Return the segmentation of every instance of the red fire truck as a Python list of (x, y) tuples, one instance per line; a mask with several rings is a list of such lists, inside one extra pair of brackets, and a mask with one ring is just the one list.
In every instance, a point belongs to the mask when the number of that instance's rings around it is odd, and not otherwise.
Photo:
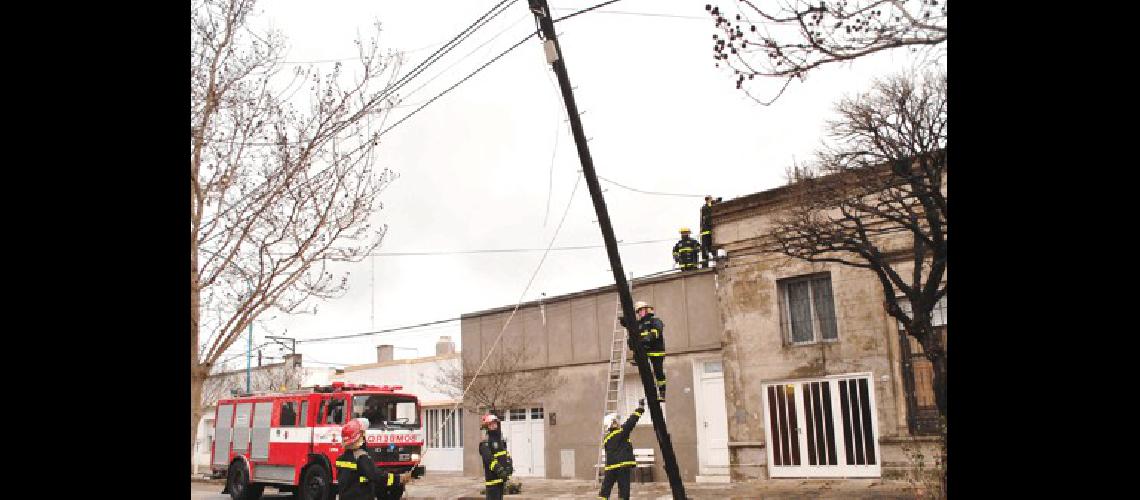
[(361, 417), (369, 419), (370, 425), (366, 432), (367, 449), (381, 472), (403, 473), (411, 470), (417, 478), (425, 472), (418, 464), (424, 440), (419, 416), (420, 410), (418, 397), (400, 391), (402, 386), (356, 385), (334, 382), (329, 386), (319, 386), (286, 393), (258, 394), (218, 400), (210, 465), (216, 476), (225, 476), (227, 480), (223, 493), (229, 493), (234, 500), (258, 500), (266, 486), (293, 492), (300, 500), (331, 500), (335, 492), (336, 469), (332, 464), (344, 450), (341, 441), (341, 428), (349, 419)]

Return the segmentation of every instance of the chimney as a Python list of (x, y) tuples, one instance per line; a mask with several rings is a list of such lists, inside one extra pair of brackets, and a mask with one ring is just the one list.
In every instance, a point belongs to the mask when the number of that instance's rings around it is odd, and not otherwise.
[(377, 362), (393, 361), (394, 345), (377, 345)]
[(455, 345), (450, 336), (441, 336), (437, 342), (436, 347), (436, 355), (438, 356), (455, 353)]

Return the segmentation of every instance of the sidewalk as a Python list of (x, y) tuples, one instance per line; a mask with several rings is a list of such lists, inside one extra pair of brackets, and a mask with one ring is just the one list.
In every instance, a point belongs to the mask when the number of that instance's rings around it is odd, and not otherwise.
[[(732, 483), (684, 483), (686, 494), (691, 499), (729, 500), (742, 499), (787, 500), (796, 499), (915, 499), (915, 494), (911, 486), (904, 482), (869, 479), (817, 480), (795, 479), (781, 479)], [(415, 481), (408, 487), (404, 499), (483, 499), (479, 477), (437, 474)], [(523, 484), (521, 493), (504, 497), (513, 500), (524, 500), (554, 498), (597, 498), (600, 485), (590, 480), (579, 480), (532, 478), (516, 478)], [(631, 498), (650, 499), (672, 499), (668, 482), (631, 483)], [(619, 498), (615, 486), (610, 498)]]
[[(911, 485), (905, 482), (874, 479), (777, 479), (729, 483), (685, 483), (686, 494), (692, 500), (807, 500), (824, 499), (829, 500), (916, 499), (916, 494)], [(481, 477), (463, 476), (458, 473), (435, 472), (413, 482), (406, 490), (404, 498), (410, 500), (435, 499), (462, 500), (483, 500)], [(599, 485), (590, 480), (549, 479), (525, 477), (515, 479), (522, 483), (522, 493), (504, 497), (509, 500), (532, 500), (558, 498), (597, 499)], [(670, 499), (671, 493), (668, 482), (631, 483), (631, 498), (644, 499)], [(200, 476), (192, 476), (192, 482), (213, 483), (223, 488), (224, 480), (205, 479)], [(610, 498), (619, 498), (616, 484)]]

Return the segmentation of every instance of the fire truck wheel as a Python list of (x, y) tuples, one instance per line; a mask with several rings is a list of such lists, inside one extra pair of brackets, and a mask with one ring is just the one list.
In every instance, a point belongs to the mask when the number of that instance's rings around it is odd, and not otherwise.
[(302, 500), (331, 500), (333, 497), (331, 493), (331, 476), (327, 469), (322, 465), (318, 463), (311, 465), (305, 469), (300, 486), (295, 493), (295, 498)]
[(247, 467), (239, 461), (232, 464), (227, 475), (228, 489), (233, 500), (260, 500), (264, 489), (264, 485), (250, 484)]

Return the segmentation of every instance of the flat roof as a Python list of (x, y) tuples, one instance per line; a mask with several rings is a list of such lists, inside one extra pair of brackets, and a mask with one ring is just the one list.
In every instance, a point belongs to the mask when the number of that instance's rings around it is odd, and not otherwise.
[[(690, 276), (695, 276), (715, 272), (715, 268), (710, 267), (691, 271), (671, 270), (633, 278), (632, 282), (635, 287), (656, 283), (670, 281)], [(566, 294), (533, 301), (525, 302), (519, 305), (519, 309), (566, 300), (612, 292), (616, 292), (616, 283), (605, 286)], [(461, 314), (461, 320), (512, 311), (516, 306), (510, 305), (469, 313)]]

